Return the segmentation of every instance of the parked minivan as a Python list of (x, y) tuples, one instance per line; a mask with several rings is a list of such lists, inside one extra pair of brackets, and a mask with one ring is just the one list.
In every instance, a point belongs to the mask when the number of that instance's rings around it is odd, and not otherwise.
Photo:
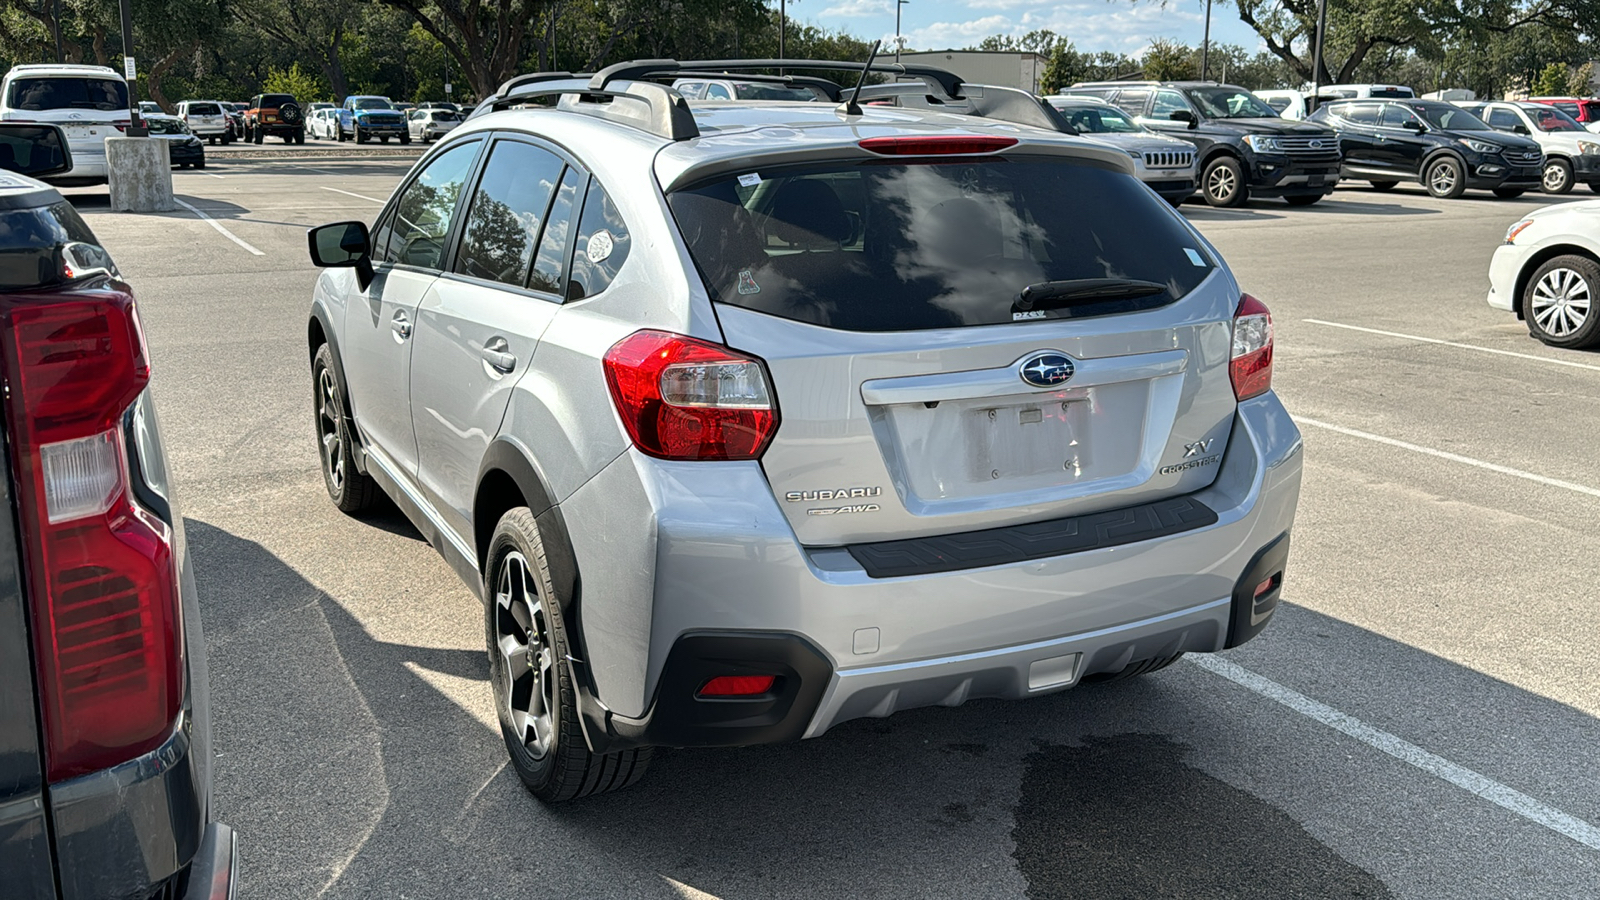
[(123, 132), (130, 122), (128, 89), (123, 76), (107, 66), (45, 64), (14, 66), (0, 83), (0, 121), (48, 122), (61, 125), (68, 139), (73, 162), (72, 170), (47, 180), (59, 184), (101, 184), (107, 182), (104, 138)]

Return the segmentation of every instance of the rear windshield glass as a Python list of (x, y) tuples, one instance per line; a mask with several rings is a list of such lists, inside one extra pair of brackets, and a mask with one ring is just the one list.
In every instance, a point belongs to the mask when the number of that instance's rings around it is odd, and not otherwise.
[(181, 120), (151, 117), (144, 120), (151, 134), (157, 134), (176, 135), (189, 133), (188, 128)]
[(292, 95), (284, 94), (269, 94), (262, 97), (260, 103), (260, 108), (265, 109), (278, 108), (286, 104), (295, 102)]
[(1407, 99), (1415, 96), (1413, 92), (1407, 89), (1397, 88), (1375, 88), (1369, 91), (1370, 98), (1387, 99)]
[(808, 89), (760, 83), (739, 83), (735, 82), (734, 86), (738, 100), (778, 101), (813, 101), (819, 99), (818, 94)]
[[(789, 319), (852, 331), (916, 330), (1107, 314), (1161, 306), (1189, 292), (1210, 274), (1215, 264), (1177, 216), (1129, 174), (1064, 160), (987, 159), (983, 161), (836, 164), (729, 175), (670, 195), (669, 204), (713, 300)], [(1104, 278), (1145, 280), (1167, 286), (1157, 295), (1046, 309), (1020, 310), (1016, 305), (1022, 288), (1053, 281)]]
[(212, 103), (193, 103), (188, 106), (187, 111), (189, 115), (214, 116), (220, 114), (220, 110), (216, 104)]
[(7, 104), (15, 109), (34, 111), (77, 109), (104, 111), (126, 111), (129, 107), (126, 83), (116, 79), (72, 77), (36, 77), (15, 79), (11, 84)]

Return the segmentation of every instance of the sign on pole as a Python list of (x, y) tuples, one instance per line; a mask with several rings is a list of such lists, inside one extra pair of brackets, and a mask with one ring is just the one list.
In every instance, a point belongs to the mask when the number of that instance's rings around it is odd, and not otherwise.
[(125, 78), (129, 80), (135, 80), (137, 76), (135, 60), (134, 56), (124, 56)]
[(448, 82), (444, 84), (444, 92), (447, 96), (453, 93), (453, 85)]

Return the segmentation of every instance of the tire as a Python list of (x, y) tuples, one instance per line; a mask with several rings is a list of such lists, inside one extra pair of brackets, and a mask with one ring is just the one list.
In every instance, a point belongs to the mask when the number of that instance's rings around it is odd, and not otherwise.
[(1591, 182), (1588, 186), (1592, 192), (1600, 194), (1600, 182)]
[(352, 129), (354, 143), (363, 144), (367, 142), (368, 138), (362, 134), (358, 124), (353, 124)]
[(1588, 256), (1564, 255), (1550, 259), (1538, 268), (1528, 280), (1523, 292), (1521, 309), (1533, 337), (1550, 346), (1574, 349), (1600, 348), (1600, 309), (1596, 308), (1600, 293), (1600, 264)]
[(1370, 182), (1370, 186), (1376, 191), (1381, 192), (1387, 192), (1392, 190), (1398, 185), (1398, 181), (1376, 180)]
[(1242, 168), (1237, 160), (1229, 156), (1219, 156), (1207, 165), (1201, 180), (1201, 190), (1208, 204), (1217, 208), (1235, 208), (1241, 206), (1249, 199), (1249, 189), (1245, 182)]
[(203, 170), (206, 165), (204, 159), (198, 161), (193, 164), (193, 168), (199, 170)]
[(1574, 175), (1571, 163), (1563, 159), (1556, 158), (1547, 160), (1542, 179), (1542, 189), (1545, 194), (1564, 195), (1570, 192), (1574, 185)]
[(1441, 199), (1457, 199), (1463, 194), (1466, 188), (1463, 165), (1453, 157), (1443, 155), (1428, 164), (1423, 174), (1423, 184), (1431, 196)]
[(409, 134), (399, 136), (398, 140), (401, 145), (409, 145), (411, 142), (411, 138)]
[(1168, 667), (1183, 657), (1184, 653), (1180, 652), (1173, 655), (1131, 662), (1119, 672), (1103, 673), (1086, 676), (1080, 682), (1084, 684), (1111, 683), (1152, 673)]
[(258, 145), (263, 144), (265, 135), (262, 129), (259, 126), (252, 129), (253, 142)]
[(485, 626), (494, 701), (510, 761), (527, 789), (543, 802), (555, 803), (620, 789), (640, 780), (648, 766), (653, 750), (641, 748), (600, 755), (589, 751), (580, 728), (575, 690), (566, 661), (570, 651), (563, 610), (550, 573), (537, 522), (529, 509), (522, 507), (507, 512), (498, 523), (486, 554), (485, 573), (488, 601), (485, 605)]
[(1313, 205), (1323, 199), (1327, 195), (1319, 194), (1312, 194), (1310, 195), (1300, 195), (1286, 196), (1284, 199), (1287, 204), (1294, 207), (1305, 207)]
[(1526, 193), (1526, 189), (1520, 188), (1494, 188), (1493, 193), (1496, 197), (1504, 199), (1513, 199), (1521, 196)]
[(357, 470), (354, 460), (353, 442), (330, 346), (324, 343), (316, 352), (313, 363), (314, 416), (322, 472), (328, 494), (336, 507), (347, 514), (355, 515), (370, 510), (379, 500), (382, 491), (372, 477)]

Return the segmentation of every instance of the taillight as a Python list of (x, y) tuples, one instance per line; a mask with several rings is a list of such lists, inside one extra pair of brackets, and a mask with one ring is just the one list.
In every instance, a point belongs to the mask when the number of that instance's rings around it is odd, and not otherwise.
[(1236, 399), (1242, 401), (1266, 392), (1271, 386), (1273, 358), (1273, 328), (1270, 312), (1264, 304), (1247, 294), (1243, 295), (1234, 316), (1230, 373)]
[(131, 120), (117, 120), (112, 123), (115, 128), (120, 132), (126, 131), (126, 130), (131, 124)]
[(176, 719), (183, 691), (181, 619), (170, 523), (133, 500), (133, 471), (150, 467), (149, 460), (130, 459), (130, 438), (136, 455), (148, 453), (139, 423), (149, 377), (144, 338), (129, 294), (98, 290), (47, 298), (11, 297), (2, 329), (12, 459), (32, 620), (48, 779), (55, 782), (122, 762), (160, 745)]
[(873, 137), (861, 140), (857, 144), (864, 149), (882, 155), (965, 155), (991, 153), (1006, 149), (1019, 143), (1016, 138), (1001, 136), (908, 136)]
[(713, 343), (660, 331), (640, 331), (616, 343), (604, 357), (605, 373), (613, 402), (634, 444), (647, 455), (670, 460), (746, 460), (760, 457), (780, 421), (762, 362)]

